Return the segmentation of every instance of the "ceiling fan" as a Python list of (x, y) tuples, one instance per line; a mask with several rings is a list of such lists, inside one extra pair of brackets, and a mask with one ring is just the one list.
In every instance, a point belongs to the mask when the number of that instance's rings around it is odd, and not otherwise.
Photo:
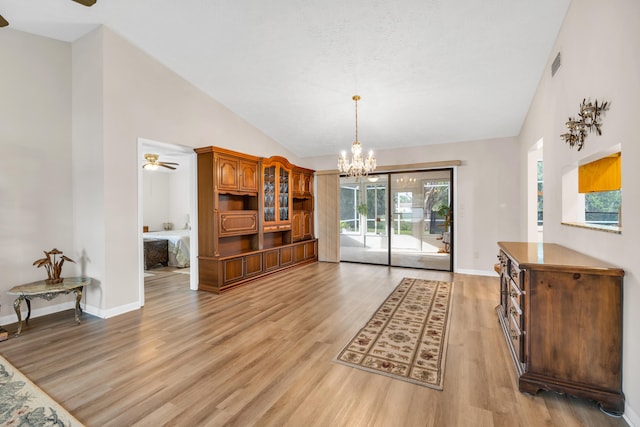
[[(85, 6), (89, 7), (95, 4), (97, 0), (72, 0), (75, 1), (75, 2)], [(0, 15), (0, 27), (5, 27), (9, 25), (9, 23), (5, 18)]]
[(160, 155), (156, 154), (144, 154), (144, 159), (145, 157), (146, 163), (142, 167), (149, 170), (156, 170), (159, 166), (174, 170), (177, 168), (171, 165), (179, 166), (179, 163), (169, 162), (162, 162), (158, 161)]

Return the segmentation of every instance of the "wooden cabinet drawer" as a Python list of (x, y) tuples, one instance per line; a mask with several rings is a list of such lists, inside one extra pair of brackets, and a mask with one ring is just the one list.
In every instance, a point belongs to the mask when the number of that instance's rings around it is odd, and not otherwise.
[(264, 252), (264, 270), (269, 271), (274, 270), (280, 267), (280, 249), (275, 249)]
[[(512, 297), (510, 297), (509, 302), (509, 313), (513, 316), (518, 320), (520, 320), (522, 316), (522, 309), (519, 302), (515, 299)], [(518, 325), (522, 326), (521, 322), (519, 321)]]
[(520, 327), (520, 321), (514, 316), (510, 312), (509, 316), (509, 333), (514, 352), (517, 359), (520, 363), (524, 363), (524, 337), (522, 329)]
[(289, 246), (281, 248), (280, 249), (280, 265), (283, 266), (291, 264), (293, 261), (293, 247)]
[(509, 275), (514, 282), (519, 286), (521, 286), (521, 271), (513, 262), (509, 262)]
[(250, 277), (259, 274), (263, 273), (263, 258), (261, 253), (255, 253), (257, 254), (248, 255), (244, 257), (245, 267), (245, 277)]
[(250, 234), (254, 234), (258, 232), (258, 228), (257, 211), (225, 211), (219, 213), (219, 236), (228, 236)]
[(300, 262), (304, 260), (305, 258), (305, 247), (302, 243), (298, 245), (294, 246), (294, 262)]
[(316, 241), (309, 241), (304, 244), (305, 246), (305, 259), (311, 259), (316, 257), (317, 256), (316, 251)]
[(513, 280), (509, 280), (509, 296), (515, 299), (520, 303), (520, 299), (522, 295), (522, 291), (518, 286)]
[(223, 284), (225, 285), (240, 280), (244, 277), (244, 261), (242, 257), (222, 261), (223, 277)]
[(506, 273), (508, 268), (508, 257), (502, 252), (501, 251), (498, 255), (499, 264), (500, 268), (500, 274)]

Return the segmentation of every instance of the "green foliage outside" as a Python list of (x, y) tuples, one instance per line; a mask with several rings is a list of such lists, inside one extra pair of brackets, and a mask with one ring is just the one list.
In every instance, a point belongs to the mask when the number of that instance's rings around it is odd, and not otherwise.
[(620, 190), (615, 191), (597, 192), (585, 194), (585, 221), (588, 223), (595, 223), (609, 225), (619, 225), (619, 210), (621, 203), (621, 199), (622, 195)]

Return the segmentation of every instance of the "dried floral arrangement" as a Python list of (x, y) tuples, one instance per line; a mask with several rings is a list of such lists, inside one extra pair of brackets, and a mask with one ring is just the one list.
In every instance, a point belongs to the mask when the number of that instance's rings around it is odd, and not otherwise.
[(76, 262), (64, 255), (62, 251), (55, 248), (49, 251), (43, 251), (46, 256), (47, 257), (34, 261), (33, 265), (38, 268), (44, 266), (48, 275), (47, 283), (60, 283), (64, 280), (60, 276), (64, 262), (67, 261), (75, 263)]

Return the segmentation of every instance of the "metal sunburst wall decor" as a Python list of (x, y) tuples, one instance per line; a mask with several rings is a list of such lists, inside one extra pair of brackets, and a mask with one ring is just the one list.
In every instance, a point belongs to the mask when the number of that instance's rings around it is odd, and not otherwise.
[(568, 132), (561, 135), (565, 142), (569, 144), (570, 148), (577, 146), (577, 152), (583, 148), (585, 139), (588, 133), (594, 132), (598, 135), (602, 135), (601, 126), (601, 113), (609, 109), (609, 101), (602, 101), (599, 106), (597, 98), (594, 103), (584, 98), (580, 107), (580, 111), (577, 119), (570, 117), (566, 124)]

